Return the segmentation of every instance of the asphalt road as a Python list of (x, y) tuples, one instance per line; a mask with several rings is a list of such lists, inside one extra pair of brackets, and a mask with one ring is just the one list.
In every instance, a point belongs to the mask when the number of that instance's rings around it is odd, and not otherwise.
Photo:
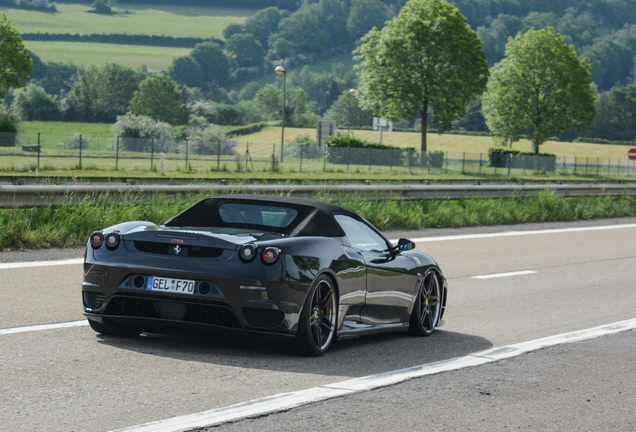
[[(339, 383), (351, 379), (466, 356), (493, 348), (636, 318), (636, 225), (636, 218), (615, 220), (401, 233), (388, 233), (391, 238), (405, 235), (418, 240), (418, 248), (437, 258), (449, 281), (449, 300), (444, 326), (429, 339), (387, 334), (337, 343), (327, 355), (317, 359), (292, 356), (275, 346), (256, 346), (244, 340), (148, 335), (133, 340), (100, 337), (82, 322), (80, 291), (83, 270), (80, 264), (7, 268), (12, 263), (81, 258), (81, 249), (0, 252), (0, 431), (107, 431), (209, 410), (282, 393)], [(635, 333), (631, 331), (608, 337), (554, 347), (481, 366), (414, 379), (398, 385), (314, 404), (284, 413), (222, 426), (221, 430), (363, 429), (368, 430), (500, 430), (515, 428), (535, 430), (636, 430), (633, 408), (636, 404)], [(68, 321), (74, 326), (43, 329), (36, 325)], [(616, 229), (567, 230), (577, 228), (610, 226)], [(505, 234), (517, 230), (525, 231), (525, 235)]]

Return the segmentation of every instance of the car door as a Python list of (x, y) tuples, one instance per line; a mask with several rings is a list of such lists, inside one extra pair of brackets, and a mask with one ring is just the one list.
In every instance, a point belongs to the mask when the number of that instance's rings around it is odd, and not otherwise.
[(409, 310), (415, 294), (416, 276), (409, 271), (414, 267), (413, 260), (403, 255), (391, 251), (391, 244), (375, 230), (366, 223), (349, 215), (339, 214), (334, 216), (344, 231), (351, 248), (363, 257), (366, 267), (366, 290), (365, 303), (361, 311), (361, 319), (363, 323), (376, 325), (409, 321)]

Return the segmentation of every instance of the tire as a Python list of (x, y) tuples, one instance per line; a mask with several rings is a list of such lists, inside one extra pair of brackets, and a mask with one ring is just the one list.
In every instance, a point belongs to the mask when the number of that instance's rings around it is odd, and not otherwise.
[(431, 270), (426, 273), (422, 284), (419, 288), (414, 307), (410, 318), (409, 327), (409, 333), (416, 336), (430, 336), (434, 331), (439, 321), (441, 312), (441, 285), (440, 278), (435, 271)]
[(109, 336), (130, 337), (136, 337), (140, 335), (141, 331), (134, 327), (129, 327), (113, 324), (109, 324), (103, 321), (101, 323), (89, 319), (88, 321), (90, 326), (94, 331), (103, 335)]
[(306, 299), (300, 316), (297, 335), (297, 346), (301, 354), (314, 357), (320, 356), (326, 352), (336, 338), (336, 333), (338, 302), (334, 285), (331, 279), (325, 275), (321, 275), (315, 280), (310, 289)]

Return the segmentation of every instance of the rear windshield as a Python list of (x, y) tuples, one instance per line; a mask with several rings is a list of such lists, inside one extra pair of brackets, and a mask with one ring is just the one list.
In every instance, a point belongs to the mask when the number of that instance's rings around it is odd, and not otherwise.
[(290, 225), (299, 213), (296, 209), (285, 207), (238, 203), (224, 203), (219, 206), (219, 214), (223, 222), (229, 224), (239, 224), (258, 225), (268, 227), (284, 228)]

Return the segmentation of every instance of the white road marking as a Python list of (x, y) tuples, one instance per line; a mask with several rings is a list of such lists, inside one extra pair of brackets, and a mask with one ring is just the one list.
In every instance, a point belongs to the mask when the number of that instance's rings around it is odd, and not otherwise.
[(76, 327), (88, 325), (88, 321), (85, 319), (80, 320), (63, 322), (47, 324), (35, 325), (24, 326), (7, 328), (0, 329), (0, 336), (3, 335), (22, 333), (55, 329), (64, 328)]
[[(461, 235), (450, 236), (428, 237), (410, 239), (415, 242), (433, 242), (459, 240), (491, 238), (504, 237), (553, 234), (592, 231), (636, 228), (636, 224), (624, 224), (622, 225), (596, 226), (590, 227), (582, 227), (555, 229), (536, 230), (524, 231), (511, 231), (496, 233), (488, 233)], [(396, 240), (392, 242), (398, 242)]]
[(506, 277), (510, 277), (524, 275), (537, 273), (537, 271), (528, 270), (524, 270), (522, 271), (505, 272), (501, 273), (489, 274), (474, 276), (472, 276), (472, 278), (477, 279), (488, 279)]
[(29, 267), (53, 266), (70, 265), (83, 264), (83, 258), (79, 258), (75, 259), (60, 260), (40, 261), (26, 262), (6, 263), (0, 263), (0, 270), (5, 269), (30, 268)]
[(494, 348), (478, 353), (404, 369), (367, 376), (289, 393), (283, 393), (230, 406), (130, 427), (118, 430), (115, 432), (171, 432), (186, 431), (195, 428), (210, 427), (230, 422), (286, 411), (301, 406), (396, 384), (415, 378), (482, 365), (517, 356), (544, 348), (567, 343), (582, 341), (636, 329), (636, 319), (632, 319), (589, 329), (562, 334), (506, 346)]

